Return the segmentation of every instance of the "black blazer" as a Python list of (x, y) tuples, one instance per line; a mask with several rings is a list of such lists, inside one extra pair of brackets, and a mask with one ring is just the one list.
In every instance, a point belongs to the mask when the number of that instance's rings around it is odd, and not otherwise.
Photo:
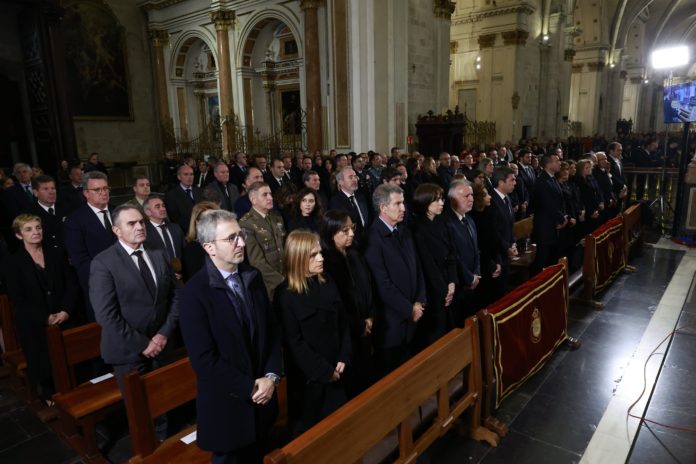
[(171, 256), (162, 237), (152, 222), (146, 219), (147, 238), (145, 243), (148, 248), (159, 249), (163, 250), (167, 255), (170, 262), (175, 257), (181, 258), (185, 242), (183, 232), (179, 225), (171, 222), (167, 224), (167, 229), (171, 235), (173, 248), (176, 256)]
[(618, 199), (618, 195), (626, 184), (626, 182), (622, 164), (621, 169), (615, 159), (611, 156), (607, 156), (611, 166), (611, 170), (613, 185), (613, 189)]
[(532, 196), (532, 208), (534, 215), (534, 220), (533, 233), (536, 243), (541, 244), (552, 244), (557, 242), (559, 235), (558, 229), (556, 227), (564, 222), (565, 211), (564, 207), (563, 194), (557, 181), (549, 175), (546, 171), (542, 171), (534, 184), (534, 192)]
[(261, 274), (254, 268), (242, 263), (239, 267), (240, 277), (253, 310), (255, 333), (252, 341), (245, 335), (232, 292), (210, 259), (206, 258), (204, 268), (190, 279), (180, 292), (181, 312), (181, 329), (186, 348), (197, 379), (197, 445), (203, 449), (222, 453), (232, 451), (257, 442), (271, 427), (277, 415), (277, 395), (267, 405), (257, 405), (250, 400), (255, 380), (268, 373), (281, 374), (281, 339), (278, 326), (272, 312)]
[(193, 185), (203, 189), (215, 179), (212, 168), (206, 172), (201, 184), (201, 178), (203, 175), (203, 173), (199, 172), (195, 175)]
[(240, 165), (234, 164), (229, 168), (230, 172), (230, 180), (237, 188), (240, 193), (242, 190), (244, 181), (246, 177), (246, 172), (248, 171), (248, 167), (243, 168), (243, 169), (238, 166)]
[(361, 221), (359, 214), (353, 207), (348, 197), (340, 190), (331, 197), (329, 204), (329, 209), (334, 209), (344, 211), (350, 216), (352, 221), (356, 225), (355, 244), (358, 248), (364, 249), (366, 236), (368, 228), (371, 222), (370, 210), (364, 196), (360, 193), (356, 191), (354, 195), (357, 204), (362, 214), (365, 221), (364, 226)]
[(60, 248), (65, 249), (64, 236), (64, 223), (67, 217), (68, 213), (62, 205), (57, 203), (54, 206), (55, 215), (51, 215), (36, 202), (35, 202), (32, 208), (29, 212), (38, 216), (41, 218), (43, 231), (43, 243), (45, 247)]
[(400, 239), (392, 233), (381, 219), (376, 219), (369, 231), (367, 247), (365, 257), (372, 273), (381, 303), (381, 310), (377, 314), (374, 330), (376, 343), (386, 348), (401, 347), (411, 342), (415, 334), (416, 324), (412, 319), (413, 304), (417, 302), (427, 303), (423, 272), (418, 260), (414, 242), (408, 229), (402, 225), (399, 226)]
[[(234, 211), (234, 206), (239, 196), (239, 191), (235, 185), (230, 181), (225, 187), (219, 181), (213, 181), (207, 186), (203, 192), (204, 199), (220, 203), (222, 209), (232, 212)], [(225, 189), (227, 190), (227, 194), (225, 194)]]
[(172, 222), (176, 222), (184, 230), (188, 230), (192, 211), (193, 205), (203, 200), (202, 190), (195, 186), (192, 186), (193, 201), (187, 194), (180, 184), (175, 184), (165, 195), (164, 201), (166, 205), (168, 216)]
[(87, 202), (83, 192), (82, 186), (75, 188), (72, 184), (68, 184), (59, 190), (58, 197), (59, 202), (64, 206), (67, 215), (71, 214)]
[(458, 280), (461, 285), (468, 286), (472, 284), (475, 275), (481, 275), (481, 261), (475, 224), (470, 216), (465, 216), (473, 233), (473, 238), (470, 234), (468, 229), (458, 218), (454, 211), (450, 208), (446, 208), (443, 212), (443, 217), (447, 224), (454, 243), (457, 255), (457, 260)]
[(96, 320), (102, 328), (101, 341), (101, 356), (107, 364), (124, 364), (142, 361), (141, 353), (146, 349), (153, 335), (160, 334), (170, 338), (178, 322), (178, 308), (175, 290), (176, 280), (172, 268), (163, 251), (155, 249), (146, 249), (147, 255), (153, 265), (157, 289), (154, 298), (150, 293), (135, 263), (120, 243), (116, 242), (93, 259), (90, 267), (89, 288), (90, 301), (94, 310)]
[(36, 199), (32, 196), (29, 196), (20, 183), (16, 182), (12, 187), (3, 191), (3, 198), (7, 211), (8, 211), (10, 220), (12, 220), (20, 214), (31, 211)]
[(482, 211), (473, 211), (469, 214), (475, 223), (478, 241), (478, 246), (480, 253), (480, 266), (483, 277), (490, 278), (492, 273), (496, 270), (497, 265), (504, 265), (503, 256), (507, 256), (500, 251), (504, 247), (499, 241), (495, 221), (496, 212), (493, 206), (489, 206)]
[(529, 174), (525, 169), (524, 165), (522, 163), (518, 163), (518, 172), (519, 174), (517, 178), (521, 180), (524, 184), (528, 192), (532, 193), (537, 176), (536, 175), (533, 168), (532, 169), (530, 165)]
[(613, 191), (613, 183), (611, 178), (608, 172), (596, 167), (593, 170), (593, 176), (597, 183), (599, 187), (602, 197), (605, 202), (605, 207), (609, 208), (609, 201), (613, 199), (616, 200), (616, 197)]
[[(498, 246), (498, 250), (501, 254), (504, 260), (507, 255), (507, 250), (515, 243), (514, 230), (515, 214), (505, 203), (495, 191), (491, 196), (491, 204), (487, 209), (491, 210), (493, 225), (493, 231), (495, 235)], [(512, 208), (512, 199), (509, 200)]]
[[(15, 308), (15, 319), (21, 346), (26, 358), (30, 380), (35, 384), (52, 376), (46, 332), (48, 315), (66, 310), (70, 315), (77, 302), (78, 295), (76, 279), (62, 248), (44, 247), (45, 271), (40, 271), (23, 245), (15, 254), (8, 258), (4, 266), (8, 287), (8, 295)], [(73, 321), (67, 320), (63, 325), (69, 325)]]

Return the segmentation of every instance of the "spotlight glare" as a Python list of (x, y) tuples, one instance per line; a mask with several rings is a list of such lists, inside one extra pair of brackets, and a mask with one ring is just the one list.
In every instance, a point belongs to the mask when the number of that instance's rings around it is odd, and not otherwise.
[(543, 37), (543, 41), (546, 42), (549, 40), (549, 35), (545, 34)]
[(651, 61), (653, 69), (669, 69), (689, 64), (689, 50), (687, 46), (678, 46), (669, 48), (659, 49), (652, 52), (651, 57)]

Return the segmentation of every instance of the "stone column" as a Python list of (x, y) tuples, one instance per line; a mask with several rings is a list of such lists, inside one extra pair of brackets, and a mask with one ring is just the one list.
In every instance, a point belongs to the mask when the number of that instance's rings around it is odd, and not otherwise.
[(157, 102), (159, 113), (160, 123), (163, 128), (167, 130), (172, 130), (172, 121), (168, 99), (166, 70), (164, 56), (164, 46), (168, 43), (169, 37), (168, 32), (163, 30), (150, 30), (149, 34), (154, 51), (155, 67), (154, 71), (155, 77), (155, 83), (157, 91)]
[(234, 114), (233, 105), (232, 82), (230, 59), (229, 37), (228, 32), (234, 25), (235, 15), (234, 11), (227, 11), (219, 10), (211, 13), (211, 19), (215, 25), (217, 37), (217, 45), (218, 59), (217, 63), (219, 86), (219, 95), (223, 152), (223, 157), (228, 160), (232, 152), (235, 148), (234, 131)]
[(304, 11), (305, 69), (306, 82), (305, 82), (307, 106), (306, 110), (307, 122), (307, 150), (311, 152), (323, 149), (322, 136), (322, 111), (320, 77), (320, 68), (318, 26), (318, 14), (317, 9), (323, 4), (323, 0), (302, 0), (301, 7)]

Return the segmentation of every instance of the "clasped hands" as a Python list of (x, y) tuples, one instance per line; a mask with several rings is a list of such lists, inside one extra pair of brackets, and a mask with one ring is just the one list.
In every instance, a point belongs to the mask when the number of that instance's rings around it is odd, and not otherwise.
[(65, 311), (61, 311), (57, 313), (50, 314), (47, 321), (48, 325), (57, 325), (69, 319), (69, 314)]
[(159, 355), (166, 345), (167, 341), (167, 337), (160, 334), (156, 334), (150, 341), (146, 349), (142, 353), (144, 357), (153, 358)]

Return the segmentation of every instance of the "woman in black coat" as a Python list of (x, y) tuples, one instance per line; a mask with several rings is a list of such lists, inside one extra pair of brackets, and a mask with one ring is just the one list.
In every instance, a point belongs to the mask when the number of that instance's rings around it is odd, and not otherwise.
[(439, 185), (432, 183), (423, 183), (416, 189), (412, 203), (414, 218), (411, 226), (416, 247), (425, 280), (428, 305), (418, 326), (420, 334), (417, 338), (422, 342), (418, 348), (424, 348), (446, 334), (453, 326), (452, 304), (457, 280), (456, 251), (447, 226), (441, 215), (444, 207), (444, 191)]
[(576, 172), (573, 181), (579, 191), (581, 201), (586, 213), (583, 227), (581, 227), (581, 232), (583, 236), (591, 232), (600, 225), (600, 213), (603, 208), (601, 201), (600, 192), (599, 194), (586, 178), (591, 175), (592, 169), (592, 162), (588, 160), (581, 160), (577, 163)]
[(474, 204), (471, 214), (476, 226), (478, 242), (480, 253), (481, 281), (475, 291), (475, 306), (477, 310), (485, 307), (505, 294), (506, 290), (503, 286), (500, 276), (502, 271), (502, 258), (501, 251), (502, 247), (497, 238), (498, 236), (495, 231), (495, 215), (491, 206), (491, 197), (485, 186), (478, 184), (473, 186)]
[(9, 297), (15, 308), (16, 325), (22, 349), (26, 359), (29, 380), (43, 400), (49, 400), (54, 392), (46, 330), (49, 325), (66, 326), (77, 301), (78, 296), (76, 279), (63, 249), (42, 246), (43, 234), (40, 217), (23, 213), (13, 220), (12, 227), (16, 236), (22, 243), (20, 249), (8, 259), (5, 270)]
[(197, 239), (197, 235), (196, 226), (201, 215), (207, 211), (220, 209), (220, 204), (210, 201), (202, 201), (193, 206), (192, 213), (185, 244), (183, 248), (181, 257), (182, 267), (183, 281), (186, 282), (204, 266), (207, 254)]
[(299, 229), (303, 229), (318, 233), (322, 218), (322, 211), (319, 203), (319, 199), (315, 190), (310, 188), (304, 188), (296, 194), (286, 219), (286, 224), (288, 232)]
[(337, 285), (346, 313), (350, 330), (352, 351), (350, 375), (347, 379), (347, 389), (350, 397), (354, 397), (373, 383), (375, 374), (374, 366), (372, 329), (374, 320), (373, 281), (370, 271), (364, 258), (352, 245), (355, 234), (355, 226), (346, 211), (330, 210), (325, 213), (321, 232), (325, 271)]
[(288, 235), (285, 247), (285, 280), (276, 291), (274, 299), (283, 327), (283, 335), (286, 348), (285, 362), (288, 384), (288, 396), (289, 414), (295, 435), (301, 434), (337, 409), (347, 401), (343, 378), (351, 353), (349, 329), (338, 289), (332, 279), (323, 275), (323, 260), (318, 234), (297, 230)]

